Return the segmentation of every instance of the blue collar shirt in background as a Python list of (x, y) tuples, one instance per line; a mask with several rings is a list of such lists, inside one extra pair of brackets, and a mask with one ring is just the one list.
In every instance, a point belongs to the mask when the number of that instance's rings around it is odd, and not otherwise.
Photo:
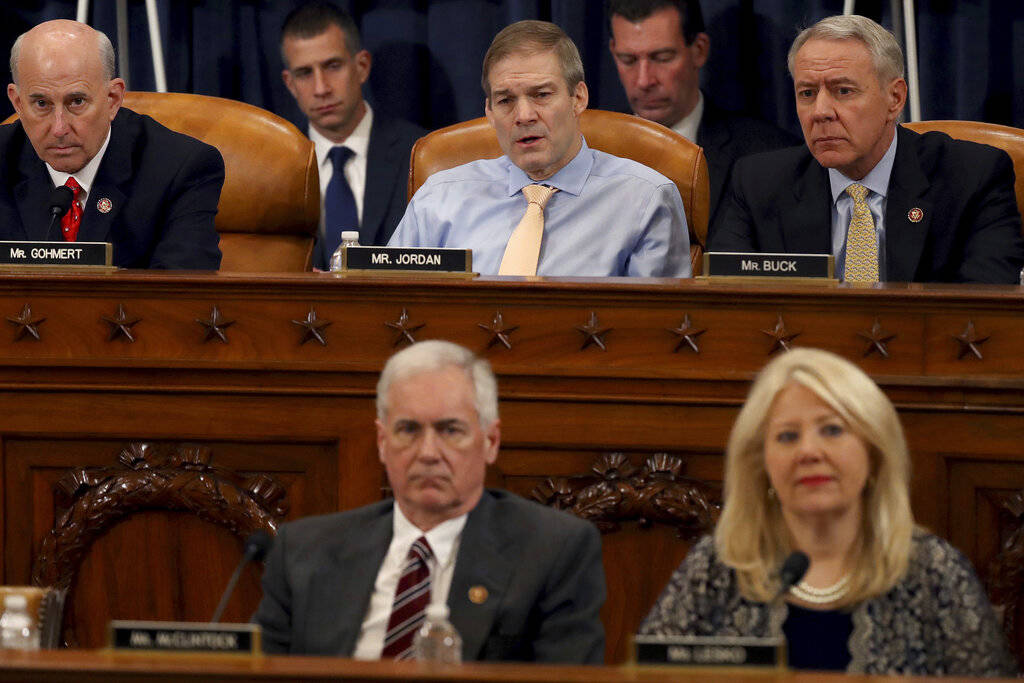
[(845, 271), (845, 253), (847, 233), (852, 217), (853, 207), (853, 199), (846, 192), (846, 188), (857, 182), (868, 188), (867, 202), (874, 221), (878, 244), (879, 281), (887, 281), (885, 265), (885, 214), (888, 190), (895, 157), (898, 136), (894, 134), (893, 139), (887, 151), (873, 169), (860, 181), (851, 180), (834, 168), (828, 169), (832, 200), (831, 220), (832, 252), (835, 257), (835, 274), (838, 279), (844, 279)]
[[(688, 229), (679, 190), (669, 179), (642, 164), (588, 148), (584, 139), (580, 152), (568, 164), (542, 183), (558, 188), (545, 208), (545, 224), (537, 274), (541, 276), (583, 276), (691, 277)], [(528, 207), (521, 188), (535, 182), (506, 157), (476, 161), (431, 175), (412, 199), (388, 246), (472, 248), (474, 270), (483, 274), (497, 275), (507, 242)]]

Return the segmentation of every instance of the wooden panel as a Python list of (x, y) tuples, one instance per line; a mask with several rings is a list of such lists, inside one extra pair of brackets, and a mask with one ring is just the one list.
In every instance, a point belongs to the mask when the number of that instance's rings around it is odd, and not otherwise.
[[(290, 517), (350, 508), (380, 499), (385, 482), (373, 439), (374, 387), (382, 364), (403, 341), (400, 314), (414, 339), (443, 338), (467, 345), (490, 359), (499, 376), (504, 448), (487, 482), (530, 496), (552, 478), (607, 480), (594, 466), (601, 455), (621, 451), (637, 469), (657, 452), (679, 459), (674, 486), (693, 480), (714, 488), (720, 481), (725, 440), (752, 378), (785, 339), (792, 345), (819, 345), (855, 361), (877, 380), (899, 408), (913, 453), (912, 503), (919, 520), (963, 549), (983, 569), (1007, 533), (979, 492), (1017, 487), (1024, 430), (1024, 320), (1020, 287), (885, 285), (871, 289), (840, 286), (747, 285), (701, 281), (641, 280), (369, 280), (321, 274), (266, 275), (117, 272), (109, 275), (0, 274), (0, 314), (8, 320), (0, 337), (0, 449), (4, 479), (0, 491), (0, 566), (5, 584), (27, 582), (56, 514), (54, 486), (76, 467), (108, 467), (129, 441), (199, 444), (210, 449), (216, 464), (243, 475), (265, 473), (286, 489)], [(132, 518), (95, 544), (84, 563), (72, 616), (81, 633), (96, 637), (107, 614), (98, 606), (118, 561), (133, 548), (178, 548), (150, 567), (140, 561), (124, 595), (153, 583), (148, 601), (119, 597), (109, 602), (109, 614), (204, 615), (239, 552), (238, 538), (202, 521), (181, 522), (177, 512), (157, 510)], [(614, 509), (593, 519), (603, 527), (610, 596), (605, 612), (610, 660), (621, 659), (626, 640), (693, 539), (668, 523), (615, 518)], [(509, 331), (507, 349), (486, 330), (499, 311)], [(232, 614), (243, 615), (256, 599), (252, 576)], [(688, 316), (699, 354), (676, 333)], [(594, 337), (584, 333), (592, 314)], [(133, 339), (119, 333), (119, 318)]]

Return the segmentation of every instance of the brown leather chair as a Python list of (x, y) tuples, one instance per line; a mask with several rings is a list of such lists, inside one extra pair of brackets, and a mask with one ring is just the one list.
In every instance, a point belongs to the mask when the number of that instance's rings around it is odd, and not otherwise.
[(293, 124), (272, 113), (242, 102), (209, 96), (181, 93), (126, 92), (124, 106), (152, 117), (170, 129), (192, 136), (218, 148), (224, 158), (226, 173), (216, 219), (222, 254), (221, 270), (241, 272), (309, 271), (313, 244), (319, 221), (319, 180), (313, 145)]
[[(653, 168), (673, 181), (678, 187), (682, 197), (690, 233), (691, 259), (694, 275), (699, 274), (706, 240), (709, 215), (709, 191), (707, 166), (702, 149), (669, 129), (636, 116), (600, 110), (585, 110), (581, 116), (580, 127), (590, 147), (618, 156), (629, 158)], [(408, 195), (409, 199), (429, 176), (436, 172), (478, 159), (499, 157), (503, 153), (492, 128), (485, 118), (478, 118), (437, 130), (418, 140), (411, 153)]]
[(1003, 125), (972, 121), (950, 120), (936, 120), (901, 124), (907, 128), (919, 133), (934, 131), (944, 132), (954, 138), (985, 144), (1002, 149), (1008, 153), (1013, 163), (1016, 178), (1015, 191), (1018, 207), (1024, 216), (1024, 130)]

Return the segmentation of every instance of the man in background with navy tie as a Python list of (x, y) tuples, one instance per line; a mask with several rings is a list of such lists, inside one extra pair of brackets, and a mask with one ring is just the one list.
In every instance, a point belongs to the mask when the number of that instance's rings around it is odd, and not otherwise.
[(339, 244), (342, 231), (359, 230), (362, 245), (386, 244), (405, 209), (409, 157), (412, 145), (425, 131), (412, 124), (372, 110), (362, 95), (362, 86), (369, 77), (372, 60), (370, 53), (362, 48), (359, 32), (351, 16), (329, 3), (310, 3), (297, 8), (286, 17), (281, 34), (281, 52), (285, 68), (282, 74), (284, 82), (309, 121), (309, 137), (314, 143), (319, 170), (322, 202), (322, 220), (313, 260), (314, 267), (326, 270), (332, 254)]

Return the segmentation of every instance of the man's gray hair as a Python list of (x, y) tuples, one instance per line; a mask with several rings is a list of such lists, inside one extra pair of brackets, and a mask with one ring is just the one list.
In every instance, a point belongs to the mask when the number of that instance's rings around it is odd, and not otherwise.
[[(101, 31), (94, 29), (97, 38), (97, 49), (103, 71), (103, 77), (106, 82), (113, 79), (116, 73), (115, 54), (113, 46), (109, 38)], [(20, 34), (11, 48), (9, 65), (14, 85), (18, 85), (18, 72), (17, 68), (23, 39), (28, 32)]]
[(474, 386), (474, 402), (480, 423), (485, 429), (498, 420), (497, 380), (488, 361), (475, 355), (472, 351), (454, 343), (438, 340), (430, 340), (416, 343), (393, 355), (386, 363), (377, 384), (376, 403), (377, 417), (382, 422), (386, 421), (389, 390), (394, 383), (421, 374), (453, 367), (463, 370)]
[(827, 40), (857, 40), (864, 44), (870, 54), (879, 83), (885, 85), (896, 79), (904, 78), (904, 55), (894, 35), (873, 20), (860, 15), (839, 15), (828, 17), (805, 29), (796, 37), (788, 53), (788, 69), (793, 77), (796, 54), (805, 43), (812, 39)]

